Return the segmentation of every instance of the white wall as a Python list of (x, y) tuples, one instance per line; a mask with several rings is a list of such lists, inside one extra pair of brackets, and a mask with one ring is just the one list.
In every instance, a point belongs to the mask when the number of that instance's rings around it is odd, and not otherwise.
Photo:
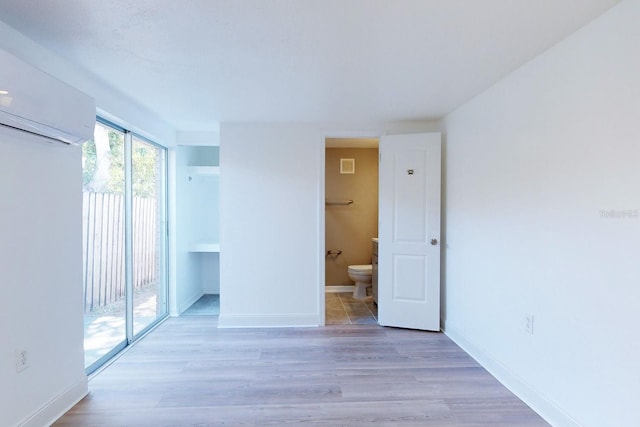
[(219, 253), (212, 252), (210, 253), (201, 253), (202, 283), (202, 290), (203, 294), (220, 294), (220, 286), (219, 284), (220, 280)]
[(176, 191), (173, 208), (175, 209), (174, 222), (175, 237), (173, 241), (175, 256), (174, 272), (176, 279), (175, 283), (172, 287), (175, 293), (171, 311), (171, 315), (176, 316), (180, 314), (201, 297), (203, 292), (202, 288), (201, 265), (198, 258), (188, 252), (189, 241), (194, 229), (198, 228), (197, 224), (193, 224), (191, 220), (191, 208), (193, 204), (191, 199), (196, 196), (189, 191), (190, 183), (188, 179), (187, 167), (189, 158), (188, 147), (178, 146), (175, 150), (175, 162), (176, 167), (175, 184)]
[(427, 121), (389, 124), (325, 124), (321, 125), (301, 124), (223, 124), (221, 128), (221, 145), (220, 210), (221, 224), (220, 285), (221, 311), (219, 322), (221, 326), (287, 326), (323, 324), (324, 318), (324, 268), (324, 138), (328, 136), (379, 136), (384, 133), (417, 132), (433, 131), (437, 126)]
[(219, 325), (227, 326), (318, 325), (318, 295), (319, 264), (318, 259), (318, 229), (320, 220), (318, 214), (319, 139), (316, 128), (301, 125), (224, 125), (221, 130), (221, 176), (220, 180), (221, 250), (221, 276), (220, 287), (221, 309)]
[[(626, 1), (445, 118), (442, 128), (446, 135), (445, 202), (444, 319), (446, 331), (555, 425), (639, 425), (640, 347), (637, 328), (640, 303), (640, 73), (640, 1)], [(524, 331), (525, 314), (534, 314), (534, 332), (532, 336)], [(607, 210), (627, 211), (616, 218), (604, 218), (601, 213)]]
[[(0, 403), (0, 426), (13, 426), (23, 422), (36, 426), (44, 425), (53, 420), (87, 392), (87, 380), (84, 372), (82, 278), (82, 240), (81, 148), (41, 142), (40, 138), (4, 128), (0, 129), (0, 192), (3, 202), (0, 211), (0, 294)], [(21, 373), (16, 372), (14, 350), (27, 349), (29, 367)]]

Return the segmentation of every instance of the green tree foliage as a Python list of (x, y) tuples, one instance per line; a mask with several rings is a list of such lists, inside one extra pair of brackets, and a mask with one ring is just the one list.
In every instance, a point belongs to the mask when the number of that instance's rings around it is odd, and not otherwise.
[(148, 143), (134, 139), (132, 148), (133, 178), (132, 186), (133, 188), (133, 195), (137, 197), (154, 198), (157, 196), (159, 182), (161, 178), (160, 175), (160, 165), (159, 150)]
[[(108, 146), (103, 150), (98, 149), (96, 143), (99, 123), (96, 127), (96, 138), (84, 143), (82, 147), (83, 177), (83, 191), (103, 192), (117, 194), (124, 194), (125, 182), (124, 134), (108, 128)], [(159, 150), (147, 143), (134, 138), (132, 146), (132, 159), (133, 171), (132, 178), (133, 196), (149, 198), (156, 197), (160, 178), (160, 167)], [(100, 171), (101, 167), (106, 169)]]

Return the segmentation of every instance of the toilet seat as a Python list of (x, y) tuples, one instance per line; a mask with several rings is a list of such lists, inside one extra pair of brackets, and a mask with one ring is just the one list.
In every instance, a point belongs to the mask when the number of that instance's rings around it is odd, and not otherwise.
[(372, 265), (352, 265), (348, 266), (348, 271), (358, 274), (372, 274)]

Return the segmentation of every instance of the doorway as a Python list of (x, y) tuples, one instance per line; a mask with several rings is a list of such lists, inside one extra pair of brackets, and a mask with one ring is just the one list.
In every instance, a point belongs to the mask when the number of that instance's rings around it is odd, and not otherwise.
[[(379, 314), (376, 319), (379, 325), (436, 331), (440, 331), (440, 253), (441, 137), (440, 133), (425, 133), (385, 135), (378, 139), (379, 195), (378, 227), (379, 249), (376, 253), (376, 277), (371, 279), (373, 283), (379, 284), (376, 294)], [(321, 263), (326, 266), (326, 259), (332, 255), (338, 257), (342, 254), (339, 248), (331, 248), (327, 238), (328, 206), (320, 212), (322, 242), (319, 254)], [(322, 322), (327, 325), (327, 312), (330, 307), (326, 302), (326, 271), (322, 271), (319, 285)], [(349, 207), (353, 202), (342, 194), (336, 201), (336, 206)], [(326, 155), (328, 137), (322, 145), (323, 172), (329, 167)], [(327, 179), (323, 176), (321, 180), (322, 193), (330, 203), (329, 192), (325, 187)], [(353, 171), (358, 167), (345, 158), (347, 165), (344, 170)]]
[(378, 138), (325, 138), (325, 248), (326, 255), (324, 260), (325, 276), (325, 324), (377, 324), (377, 308), (370, 283), (367, 289), (365, 298), (354, 298), (354, 281), (349, 277), (348, 268), (355, 265), (366, 266), (372, 264), (373, 240), (378, 235)]

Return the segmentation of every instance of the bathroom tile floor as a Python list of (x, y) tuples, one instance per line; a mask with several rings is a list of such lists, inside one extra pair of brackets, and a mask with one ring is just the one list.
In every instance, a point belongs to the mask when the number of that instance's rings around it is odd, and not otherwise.
[(351, 292), (341, 292), (337, 293), (325, 293), (325, 325), (331, 325), (354, 324), (377, 324), (377, 307), (370, 296), (362, 300), (357, 300), (353, 298)]

